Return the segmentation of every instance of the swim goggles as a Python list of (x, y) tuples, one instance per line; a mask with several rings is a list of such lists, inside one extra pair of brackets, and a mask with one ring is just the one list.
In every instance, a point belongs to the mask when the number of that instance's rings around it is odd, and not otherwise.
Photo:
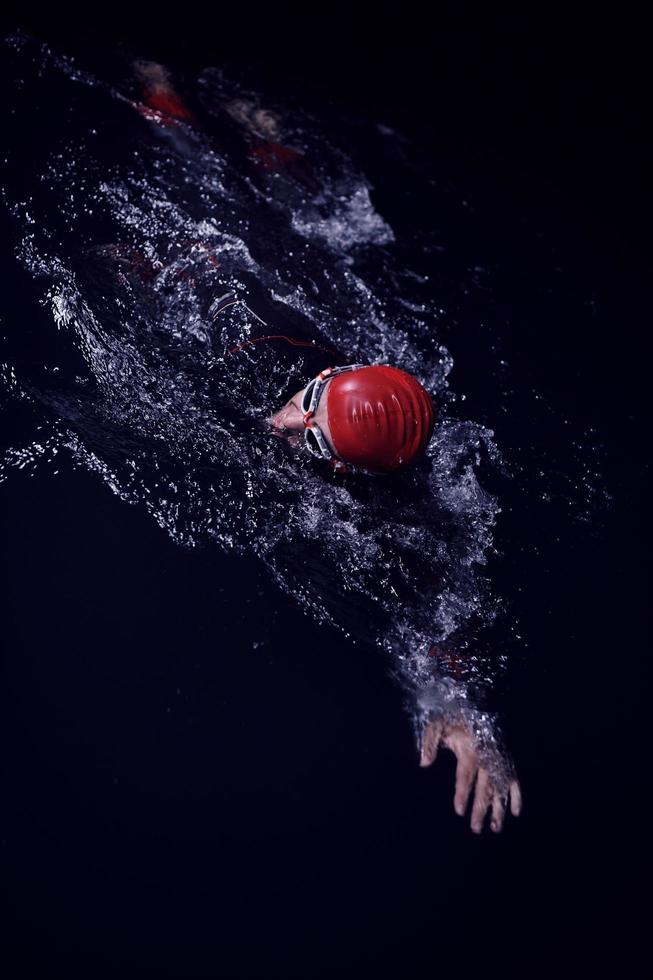
[(338, 375), (356, 370), (364, 366), (359, 364), (355, 364), (334, 368), (328, 368), (318, 374), (306, 387), (301, 402), (301, 408), (305, 430), (305, 440), (307, 447), (313, 456), (326, 459), (332, 463), (336, 469), (345, 469), (347, 465), (332, 453), (320, 428), (314, 421), (314, 417), (328, 381)]

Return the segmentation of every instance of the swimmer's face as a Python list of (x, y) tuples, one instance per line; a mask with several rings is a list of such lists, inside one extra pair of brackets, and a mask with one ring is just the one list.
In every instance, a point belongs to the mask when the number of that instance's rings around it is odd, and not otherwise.
[[(268, 421), (276, 429), (282, 431), (304, 431), (303, 413), (301, 409), (301, 404), (305, 388), (299, 391), (272, 417)], [(328, 409), (329, 385), (327, 382), (313, 419), (320, 428), (330, 449), (334, 452), (328, 420)]]

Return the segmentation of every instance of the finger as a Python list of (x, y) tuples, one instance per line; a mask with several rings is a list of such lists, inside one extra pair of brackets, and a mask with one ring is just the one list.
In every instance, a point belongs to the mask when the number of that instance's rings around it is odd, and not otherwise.
[(513, 780), (510, 785), (510, 807), (512, 815), (516, 817), (520, 815), (522, 806), (522, 800), (520, 784), (517, 780)]
[(442, 731), (442, 721), (431, 721), (425, 726), (422, 737), (420, 760), (420, 766), (425, 767), (431, 765), (435, 760), (438, 749)]
[(454, 807), (455, 811), (459, 816), (463, 816), (466, 810), (470, 793), (476, 773), (477, 767), (476, 762), (473, 756), (461, 755), (458, 759), (456, 773), (456, 778), (454, 802)]
[(504, 821), (507, 798), (496, 792), (492, 795), (491, 814), (491, 829), (494, 833), (498, 833), (502, 830)]
[(491, 795), (491, 786), (489, 776), (486, 770), (480, 768), (477, 780), (471, 818), (471, 828), (473, 832), (479, 834), (482, 830), (485, 817), (490, 803)]

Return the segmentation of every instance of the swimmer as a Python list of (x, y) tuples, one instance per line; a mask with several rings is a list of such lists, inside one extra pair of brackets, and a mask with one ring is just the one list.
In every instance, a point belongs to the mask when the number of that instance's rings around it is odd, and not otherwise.
[(173, 126), (179, 121), (187, 121), (192, 120), (192, 113), (174, 88), (168, 70), (158, 63), (144, 60), (136, 60), (133, 64), (135, 73), (142, 86), (142, 101), (135, 105), (140, 114), (149, 120), (165, 126)]
[[(418, 460), (428, 444), (433, 431), (436, 415), (430, 396), (416, 378), (394, 367), (382, 366), (347, 365), (323, 370), (267, 421), (279, 433), (303, 433), (308, 450), (337, 471), (380, 475), (395, 472)], [(453, 752), (457, 760), (454, 799), (454, 812), (464, 817), (473, 791), (470, 823), (473, 833), (480, 833), (489, 812), (491, 830), (496, 833), (502, 830), (507, 808), (516, 817), (521, 812), (521, 790), (517, 779), (506, 775), (506, 764), (492, 737), (482, 751), (473, 723), (474, 709), (465, 704), (466, 711), (458, 707), (467, 696), (463, 693), (454, 711), (443, 710), (444, 699), (432, 697), (439, 684), (436, 674), (435, 683), (425, 689), (421, 701), (420, 767), (432, 766), (440, 745)], [(465, 691), (460, 683), (450, 680), (450, 691)]]
[[(288, 377), (298, 377), (298, 362), (311, 365), (307, 381), (267, 422), (272, 433), (304, 447), (318, 462), (345, 479), (358, 475), (382, 479), (418, 464), (432, 438), (437, 412), (430, 395), (416, 377), (389, 365), (342, 364), (342, 355), (320, 343), (324, 338), (267, 334), (229, 345), (228, 340), (242, 336), (238, 310), (267, 328), (267, 322), (231, 290), (219, 294), (210, 304), (209, 317), (227, 348), (223, 356), (227, 364), (242, 351), (248, 350), (247, 362), (262, 373), (273, 364)], [(454, 810), (463, 817), (472, 801), (470, 819), (472, 832), (481, 833), (487, 817), (492, 832), (501, 832), (508, 809), (516, 817), (521, 811), (521, 790), (509, 759), (497, 743), (490, 715), (478, 711), (466, 686), (463, 658), (451, 650), (436, 649), (434, 645), (421, 668), (421, 686), (414, 690), (418, 719), (419, 765), (425, 769), (433, 764), (441, 746), (456, 756)], [(126, 247), (112, 246), (101, 253), (117, 261), (122, 275), (130, 260), (141, 289), (146, 288), (166, 267)], [(203, 242), (184, 242), (188, 252), (217, 272), (221, 262)], [(264, 291), (259, 289), (253, 303), (264, 314)], [(313, 373), (328, 358), (337, 365)], [(278, 307), (272, 311), (276, 320), (281, 315)], [(180, 276), (171, 264), (168, 273)], [(255, 289), (255, 280), (250, 281), (250, 292)]]
[(299, 176), (303, 175), (304, 158), (302, 153), (285, 142), (278, 116), (270, 110), (262, 107), (252, 100), (238, 98), (226, 103), (224, 107), (227, 113), (239, 126), (244, 134), (249, 146), (249, 157), (256, 166), (262, 170), (276, 172), (290, 168)]

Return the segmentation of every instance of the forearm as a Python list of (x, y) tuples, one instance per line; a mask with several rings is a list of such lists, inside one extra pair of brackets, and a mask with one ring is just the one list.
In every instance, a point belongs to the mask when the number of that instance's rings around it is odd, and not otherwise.
[(507, 752), (504, 743), (500, 716), (498, 712), (488, 710), (480, 704), (473, 689), (465, 682), (446, 675), (434, 673), (427, 683), (414, 691), (412, 696), (413, 706), (412, 710), (417, 744), (420, 745), (426, 727), (432, 723), (441, 724), (444, 730), (465, 729), (473, 736), (480, 758), (489, 769), (505, 779), (512, 777), (514, 768), (512, 761)]

